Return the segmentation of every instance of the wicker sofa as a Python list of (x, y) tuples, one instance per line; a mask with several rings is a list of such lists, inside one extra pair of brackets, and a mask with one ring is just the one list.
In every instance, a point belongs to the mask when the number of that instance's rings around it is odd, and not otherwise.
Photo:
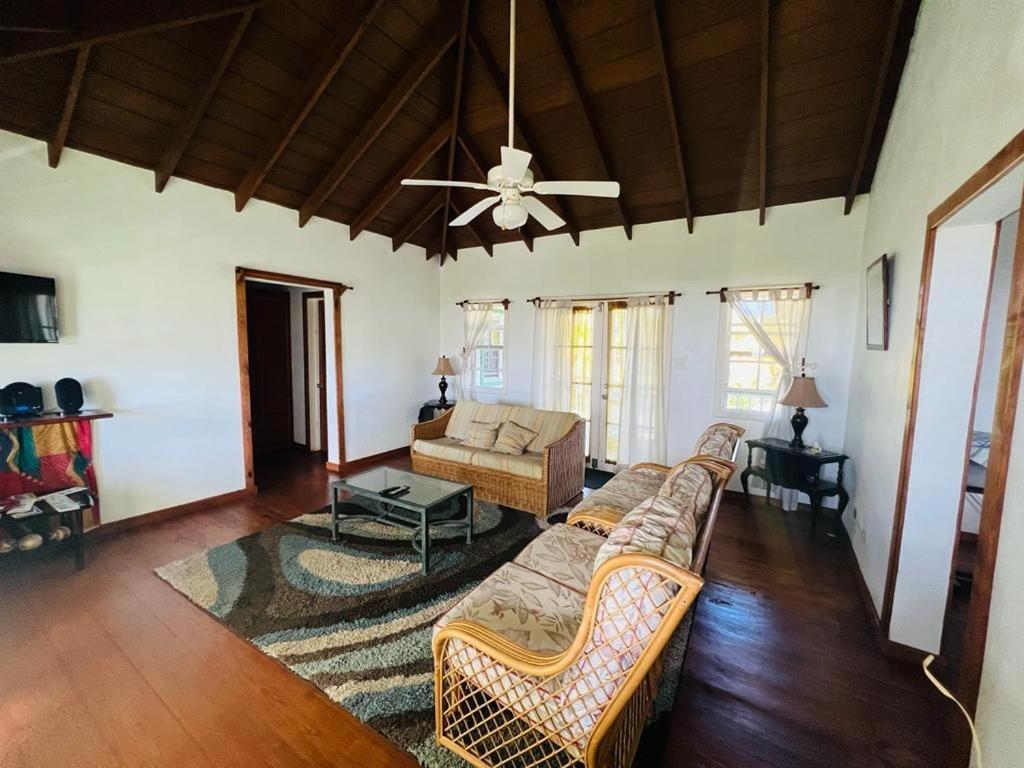
[[(673, 468), (659, 464), (641, 463), (617, 474), (602, 487), (589, 495), (575, 507), (569, 516), (568, 523), (605, 535), (631, 510), (643, 500), (656, 493)], [(707, 428), (696, 442), (693, 456), (706, 456), (734, 462), (740, 446), (740, 439), (745, 432), (742, 427), (726, 423), (716, 423)], [(694, 572), (703, 573), (703, 559)]]
[[(584, 476), (584, 423), (573, 413), (540, 410), (523, 406), (500, 405), (461, 400), (437, 419), (412, 426), (411, 463), (415, 472), (473, 485), (475, 497), (543, 516), (582, 494)], [(462, 445), (473, 422), (502, 423), (510, 421), (537, 433), (520, 457)]]
[(664, 479), (657, 492), (637, 506), (604, 536), (574, 525), (554, 525), (483, 582), (438, 621), (434, 631), (436, 741), (478, 767), (499, 768), (528, 765), (540, 767), (630, 766), (661, 675), (663, 650), (704, 584), (692, 570), (702, 567), (724, 486), (736, 466), (729, 461), (702, 455), (678, 464)]

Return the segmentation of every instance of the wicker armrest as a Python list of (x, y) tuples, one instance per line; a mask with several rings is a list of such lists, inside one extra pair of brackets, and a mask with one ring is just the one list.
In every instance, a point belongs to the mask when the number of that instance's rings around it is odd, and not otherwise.
[(593, 506), (569, 514), (566, 524), (581, 528), (598, 534), (607, 537), (616, 524), (622, 519), (623, 515), (621, 511), (611, 507)]
[(410, 445), (418, 439), (424, 439), (429, 440), (444, 437), (446, 428), (454, 409), (447, 409), (442, 415), (432, 420), (412, 425), (411, 433), (411, 441)]
[(584, 422), (578, 419), (563, 437), (547, 446), (544, 451), (544, 472), (547, 484), (548, 502), (549, 511), (578, 495), (584, 487)]

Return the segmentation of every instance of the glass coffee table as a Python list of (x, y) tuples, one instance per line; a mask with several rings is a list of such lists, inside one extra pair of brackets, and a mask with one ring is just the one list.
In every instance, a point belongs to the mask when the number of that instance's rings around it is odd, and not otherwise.
[[(340, 533), (339, 524), (349, 520), (371, 521), (411, 531), (411, 545), (421, 555), (422, 573), (427, 574), (430, 562), (430, 527), (447, 528), (465, 528), (467, 545), (472, 543), (473, 525), (473, 486), (435, 478), (385, 466), (376, 468), (331, 483), (332, 539), (337, 542)], [(341, 490), (370, 501), (372, 509), (358, 512), (344, 511), (339, 497)], [(398, 497), (383, 496), (382, 491), (396, 486), (409, 486), (408, 492)]]

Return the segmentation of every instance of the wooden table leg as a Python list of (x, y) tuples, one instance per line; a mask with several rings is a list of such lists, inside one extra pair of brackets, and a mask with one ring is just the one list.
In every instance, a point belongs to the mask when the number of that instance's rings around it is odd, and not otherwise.
[(83, 570), (85, 565), (84, 542), (84, 510), (79, 507), (72, 516), (74, 528), (73, 534), (75, 541), (76, 570)]

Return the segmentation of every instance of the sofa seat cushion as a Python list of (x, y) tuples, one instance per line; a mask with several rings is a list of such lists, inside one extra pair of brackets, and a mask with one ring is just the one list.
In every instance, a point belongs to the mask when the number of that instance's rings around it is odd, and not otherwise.
[(543, 456), (536, 454), (511, 455), (490, 451), (482, 451), (474, 454), (471, 459), (471, 465), (497, 470), (522, 477), (540, 480), (543, 476)]
[(537, 653), (554, 655), (567, 649), (575, 637), (581, 621), (586, 593), (572, 589), (514, 562), (503, 565), (484, 580), (436, 623), (434, 633), (457, 619), (467, 619), (484, 626), (512, 641)]
[(447, 437), (429, 440), (418, 439), (413, 442), (413, 451), (433, 458), (467, 464), (471, 464), (473, 457), (481, 453), (486, 453), (488, 449), (470, 447), (462, 444), (460, 440)]
[(618, 473), (601, 488), (589, 495), (575, 507), (573, 511), (581, 511), (588, 508), (600, 506), (614, 509), (624, 515), (645, 499), (658, 493), (668, 473), (649, 468), (628, 469)]
[(736, 444), (742, 434), (738, 427), (727, 424), (715, 424), (705, 430), (694, 446), (693, 456), (706, 455), (728, 460), (732, 460)]
[(598, 551), (605, 542), (604, 537), (574, 526), (556, 524), (532, 541), (513, 561), (535, 572), (540, 573), (564, 586), (584, 593), (588, 591), (594, 568), (594, 564)]

